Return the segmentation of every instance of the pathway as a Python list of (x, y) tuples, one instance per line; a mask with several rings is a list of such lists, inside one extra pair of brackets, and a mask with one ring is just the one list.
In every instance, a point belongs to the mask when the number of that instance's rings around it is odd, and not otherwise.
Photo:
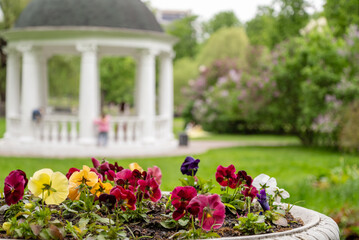
[(120, 147), (116, 146), (100, 147), (76, 146), (70, 146), (48, 145), (24, 144), (19, 147), (19, 145), (6, 142), (0, 140), (0, 156), (7, 156), (37, 157), (56, 158), (80, 158), (93, 157), (120, 158), (143, 157), (177, 156), (194, 155), (204, 153), (211, 149), (224, 148), (240, 146), (275, 146), (294, 145), (290, 142), (280, 141), (220, 141), (200, 140), (190, 141), (188, 146), (178, 146), (178, 142), (173, 142), (172, 147), (164, 149), (159, 146), (149, 146), (140, 148), (133, 146)]

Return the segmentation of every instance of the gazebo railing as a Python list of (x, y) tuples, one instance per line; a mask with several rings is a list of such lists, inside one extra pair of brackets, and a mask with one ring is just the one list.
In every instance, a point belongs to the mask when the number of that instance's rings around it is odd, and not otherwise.
[(155, 123), (155, 135), (156, 139), (162, 139), (166, 138), (168, 133), (167, 132), (169, 121), (169, 119), (163, 116), (156, 116)]
[[(65, 115), (47, 115), (39, 122), (33, 122), (33, 132), (35, 141), (50, 143), (72, 144), (77, 142), (79, 138), (79, 120), (77, 116)], [(109, 136), (108, 143), (111, 145), (121, 145), (141, 143), (143, 135), (143, 121), (137, 116), (127, 116), (125, 117), (111, 117), (110, 122)], [(169, 121), (166, 117), (160, 116), (155, 116), (155, 135), (156, 141), (164, 139), (167, 137), (167, 132)], [(21, 137), (21, 123), (20, 118), (15, 117), (13, 118), (9, 118), (9, 123), (11, 126), (12, 136), (17, 137)]]
[(112, 144), (133, 144), (141, 141), (142, 137), (142, 131), (143, 121), (136, 116), (130, 116), (126, 117), (112, 117), (110, 121), (109, 139), (109, 143)]
[(34, 128), (34, 135), (35, 139), (41, 141), (45, 142), (64, 143), (64, 144), (69, 143), (75, 143), (78, 138), (78, 120), (77, 116), (64, 116), (58, 115), (60, 116), (50, 115), (52, 116), (47, 116), (39, 123), (34, 122), (35, 127)]

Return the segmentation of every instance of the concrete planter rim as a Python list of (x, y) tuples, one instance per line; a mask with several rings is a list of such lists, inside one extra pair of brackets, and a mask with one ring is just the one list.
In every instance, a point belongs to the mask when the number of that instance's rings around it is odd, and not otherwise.
[[(305, 239), (316, 240), (340, 240), (339, 229), (337, 225), (333, 219), (315, 211), (302, 207), (294, 205), (289, 205), (292, 207), (290, 211), (292, 215), (296, 218), (300, 218), (304, 221), (304, 226), (290, 230), (281, 232), (270, 233), (266, 234), (250, 235), (233, 237), (229, 237), (217, 238), (223, 240), (245, 240), (262, 239), (285, 240), (301, 240)], [(282, 206), (287, 207), (287, 204), (282, 204)]]

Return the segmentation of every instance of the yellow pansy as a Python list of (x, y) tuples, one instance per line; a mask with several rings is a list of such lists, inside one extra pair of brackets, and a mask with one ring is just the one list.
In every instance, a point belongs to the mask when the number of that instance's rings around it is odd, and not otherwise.
[(65, 175), (59, 172), (54, 172), (50, 169), (45, 168), (34, 173), (34, 174), (30, 179), (28, 184), (28, 188), (34, 196), (42, 198), (46, 204), (53, 204), (57, 205), (63, 202), (67, 197), (69, 192), (68, 187), (69, 183)]
[(143, 171), (143, 170), (139, 164), (135, 162), (130, 164), (129, 163), (129, 167), (131, 171), (135, 170), (136, 169), (142, 173)]
[(91, 172), (91, 170), (88, 166), (84, 165), (82, 170), (78, 172), (74, 172), (71, 176), (69, 180), (69, 182), (74, 184), (78, 186), (79, 185), (84, 184), (90, 187), (93, 187), (98, 181), (98, 177), (96, 173), (95, 172)]
[(68, 196), (72, 201), (77, 200), (79, 200), (80, 196), (79, 185), (78, 185), (74, 183), (70, 182), (69, 185), (69, 192)]
[(96, 195), (98, 198), (102, 193), (106, 193), (109, 194), (111, 189), (114, 187), (110, 184), (112, 183), (103, 183), (100, 179), (99, 182), (91, 189), (91, 193)]

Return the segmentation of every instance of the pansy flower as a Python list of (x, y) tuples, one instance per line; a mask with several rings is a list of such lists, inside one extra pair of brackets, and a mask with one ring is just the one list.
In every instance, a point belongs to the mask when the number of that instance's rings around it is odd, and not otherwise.
[(237, 186), (237, 176), (235, 173), (236, 170), (235, 169), (234, 165), (231, 164), (230, 166), (226, 167), (219, 165), (215, 174), (216, 180), (221, 186), (228, 187), (235, 189)]
[(225, 207), (220, 198), (218, 194), (212, 195), (199, 195), (193, 198), (190, 202), (187, 208), (190, 213), (195, 213), (199, 221), (200, 226), (206, 231), (211, 231), (212, 229), (216, 229), (220, 228), (223, 224), (225, 217)]
[(26, 175), (22, 170), (14, 170), (9, 173), (9, 174), (5, 179), (4, 184), (4, 188), (5, 202), (9, 205), (15, 204), (20, 200), (22, 199), (24, 194), (24, 190), (28, 182), (28, 178), (27, 180)]
[(261, 189), (259, 194), (257, 194), (258, 202), (259, 202), (261, 206), (264, 211), (270, 210), (270, 208), (269, 203), (268, 203), (265, 189)]
[(118, 166), (118, 164), (116, 161), (114, 165), (105, 160), (104, 159), (102, 163), (95, 158), (92, 158), (92, 162), (94, 167), (95, 170), (96, 168), (96, 173), (97, 173), (102, 176), (101, 179), (102, 181), (106, 181), (106, 176), (109, 181), (114, 181), (113, 175), (108, 173), (110, 172), (108, 171), (118, 172), (124, 169), (122, 168), (124, 167)]
[(196, 160), (192, 157), (188, 156), (185, 160), (181, 166), (181, 171), (183, 175), (195, 176), (198, 170), (198, 165), (200, 161), (201, 160), (197, 159)]
[(257, 195), (258, 193), (258, 190), (252, 185), (253, 186), (249, 186), (245, 185), (244, 191), (243, 189), (241, 192), (245, 197), (250, 197), (251, 199), (252, 202), (253, 200)]
[(259, 189), (264, 189), (266, 190), (266, 194), (270, 195), (274, 197), (276, 202), (280, 202), (282, 197), (284, 199), (285, 199), (290, 197), (289, 193), (283, 189), (278, 188), (276, 179), (265, 174), (260, 174), (254, 179), (252, 185)]
[(252, 177), (248, 175), (247, 175), (246, 171), (242, 170), (243, 171), (238, 171), (237, 176), (237, 180), (240, 184), (243, 183), (247, 185), (247, 186), (251, 186), (253, 181)]
[(197, 196), (197, 192), (195, 188), (191, 186), (187, 186), (183, 187), (179, 186), (174, 189), (171, 194), (171, 201), (172, 205), (177, 209), (173, 212), (173, 219), (177, 221), (183, 217), (186, 213), (186, 208), (191, 200), (196, 196)]
[(44, 200), (46, 204), (53, 204), (57, 205), (63, 202), (67, 198), (69, 191), (68, 187), (69, 183), (65, 175), (60, 172), (54, 172), (50, 169), (45, 168), (34, 173), (34, 174), (30, 179), (28, 184), (28, 188), (34, 196), (38, 197)]
[(154, 178), (159, 185), (161, 185), (162, 175), (160, 168), (156, 166), (151, 167), (153, 168), (148, 168), (147, 173), (148, 177), (153, 178)]
[(91, 171), (91, 170), (88, 166), (84, 165), (82, 170), (81, 170), (78, 172), (74, 172), (69, 179), (70, 184), (71, 183), (74, 183), (75, 185), (79, 185), (83, 184), (87, 186), (92, 187), (98, 182), (99, 178), (96, 173)]
[(110, 194), (116, 197), (116, 203), (117, 207), (119, 207), (124, 211), (126, 211), (127, 208), (131, 210), (136, 210), (136, 198), (132, 191), (124, 189), (123, 187), (119, 186), (115, 186), (115, 187), (111, 189)]
[(129, 189), (133, 191), (135, 190), (135, 186), (137, 185), (137, 180), (134, 176), (132, 171), (129, 169), (123, 169), (123, 170), (117, 173), (116, 174), (115, 179), (115, 183), (120, 186), (121, 186), (126, 189)]
[(81, 192), (82, 187), (88, 187), (92, 188), (93, 187), (98, 183), (99, 179), (98, 175), (89, 168), (89, 167), (84, 165), (82, 170), (74, 172), (69, 179), (69, 193), (68, 197), (72, 200), (79, 200)]
[(70, 168), (67, 174), (66, 175), (67, 179), (70, 179), (71, 175), (75, 172), (79, 172), (81, 170), (77, 168)]
[(116, 204), (116, 200), (117, 201), (115, 196), (113, 195), (108, 194), (104, 193), (99, 196), (99, 203), (101, 207), (103, 205), (107, 207), (110, 212), (112, 212), (112, 211)]
[(140, 171), (142, 174), (143, 170), (142, 168), (139, 164), (135, 162), (130, 164), (129, 163), (129, 167), (131, 171), (136, 170)]
[(143, 194), (144, 199), (149, 199), (154, 202), (156, 202), (160, 199), (162, 195), (158, 184), (153, 178), (150, 178), (146, 180), (138, 180), (139, 188)]
[(98, 198), (102, 193), (106, 193), (109, 194), (111, 189), (113, 188), (112, 184), (110, 183), (103, 183), (100, 179), (91, 189), (91, 193), (97, 196)]

